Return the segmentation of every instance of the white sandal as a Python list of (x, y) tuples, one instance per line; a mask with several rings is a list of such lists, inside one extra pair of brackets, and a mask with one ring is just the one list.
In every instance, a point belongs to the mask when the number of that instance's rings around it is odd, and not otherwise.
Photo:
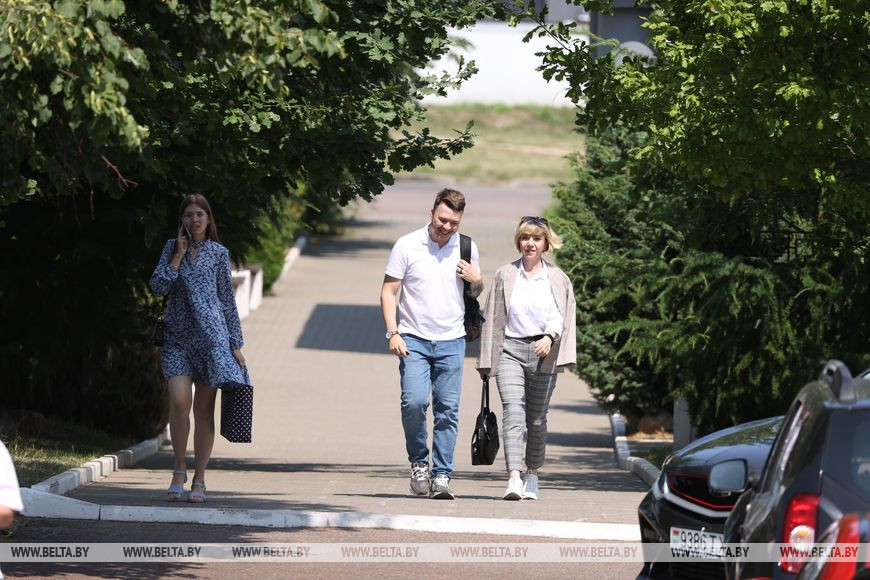
[(183, 484), (187, 482), (187, 471), (177, 470), (172, 470), (173, 477), (179, 475), (183, 475), (184, 477), (182, 484), (178, 484), (170, 485), (166, 492), (168, 496), (168, 501), (181, 501), (184, 496)]
[[(194, 481), (191, 485), (191, 490), (188, 495), (188, 502), (195, 503), (202, 503), (206, 501), (206, 497), (205, 493), (206, 488), (206, 484), (202, 482), (198, 482)], [(195, 488), (200, 488), (200, 491), (195, 491)]]

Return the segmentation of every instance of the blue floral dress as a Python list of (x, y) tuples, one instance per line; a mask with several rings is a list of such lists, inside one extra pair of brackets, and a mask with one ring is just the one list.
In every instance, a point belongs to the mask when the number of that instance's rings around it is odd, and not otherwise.
[(242, 370), (231, 351), (241, 348), (243, 344), (240, 321), (233, 292), (229, 254), (224, 246), (212, 240), (202, 242), (195, 259), (189, 250), (183, 259), (178, 270), (173, 269), (170, 265), (176, 241), (168, 240), (149, 283), (156, 296), (169, 295), (165, 313), (165, 336), (161, 359), (163, 373), (165, 381), (177, 376), (191, 376), (196, 384), (207, 384), (215, 389), (229, 382), (247, 384)]

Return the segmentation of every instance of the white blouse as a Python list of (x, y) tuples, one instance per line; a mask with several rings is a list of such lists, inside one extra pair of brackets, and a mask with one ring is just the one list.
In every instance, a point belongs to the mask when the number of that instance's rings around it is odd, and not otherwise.
[(559, 311), (551, 289), (547, 265), (542, 262), (542, 267), (536, 274), (530, 277), (525, 271), (521, 262), (518, 268), (518, 273), (509, 304), (505, 335), (514, 338), (521, 338), (555, 332), (558, 337), (563, 331), (564, 321), (563, 317)]

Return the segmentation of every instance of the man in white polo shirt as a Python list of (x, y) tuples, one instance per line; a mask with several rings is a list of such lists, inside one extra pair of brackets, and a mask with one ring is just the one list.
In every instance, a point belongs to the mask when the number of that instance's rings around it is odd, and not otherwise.
[[(472, 242), (471, 263), (460, 259), (459, 226), (466, 205), (463, 193), (446, 188), (437, 194), (431, 213), (431, 221), (423, 228), (401, 237), (394, 245), (387, 264), (381, 295), (381, 304), (390, 351), (398, 357), (401, 382), (401, 412), (408, 456), (411, 466), (410, 488), (412, 493), (438, 499), (454, 499), (449, 483), (454, 467), (454, 452), (458, 427), (458, 413), (465, 349), (463, 282), (470, 282), (470, 293), (476, 298), (484, 287), (480, 273), (478, 247)], [(427, 443), (427, 416), (431, 392), (434, 420), (431, 477), (430, 472), (430, 454)]]
[[(23, 511), (23, 505), (15, 469), (10, 454), (1, 440), (0, 442), (0, 529), (8, 528), (12, 526), (15, 512), (19, 512)], [(0, 579), (5, 577), (0, 569)]]

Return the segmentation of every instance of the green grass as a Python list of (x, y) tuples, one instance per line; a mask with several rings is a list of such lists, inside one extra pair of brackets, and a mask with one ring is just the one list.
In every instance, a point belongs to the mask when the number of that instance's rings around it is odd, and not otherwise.
[[(438, 160), (434, 168), (422, 167), (403, 177), (445, 176), (467, 181), (490, 183), (517, 180), (568, 181), (576, 177), (569, 160), (584, 146), (584, 137), (575, 131), (574, 109), (534, 106), (478, 105), (456, 105), (452, 106), (431, 106), (427, 108), (427, 120), (425, 124), (436, 137), (454, 138), (457, 130), (463, 130), (469, 121), (474, 121), (473, 133), (475, 144), (472, 148), (449, 160)], [(412, 127), (419, 130), (423, 124)]]
[(53, 419), (39, 420), (38, 427), (24, 427), (19, 425), (16, 435), (2, 435), (2, 439), (8, 448), (14, 462), (20, 486), (27, 487), (106, 454), (113, 453), (137, 443), (133, 439), (109, 435), (99, 430), (79, 426)]

